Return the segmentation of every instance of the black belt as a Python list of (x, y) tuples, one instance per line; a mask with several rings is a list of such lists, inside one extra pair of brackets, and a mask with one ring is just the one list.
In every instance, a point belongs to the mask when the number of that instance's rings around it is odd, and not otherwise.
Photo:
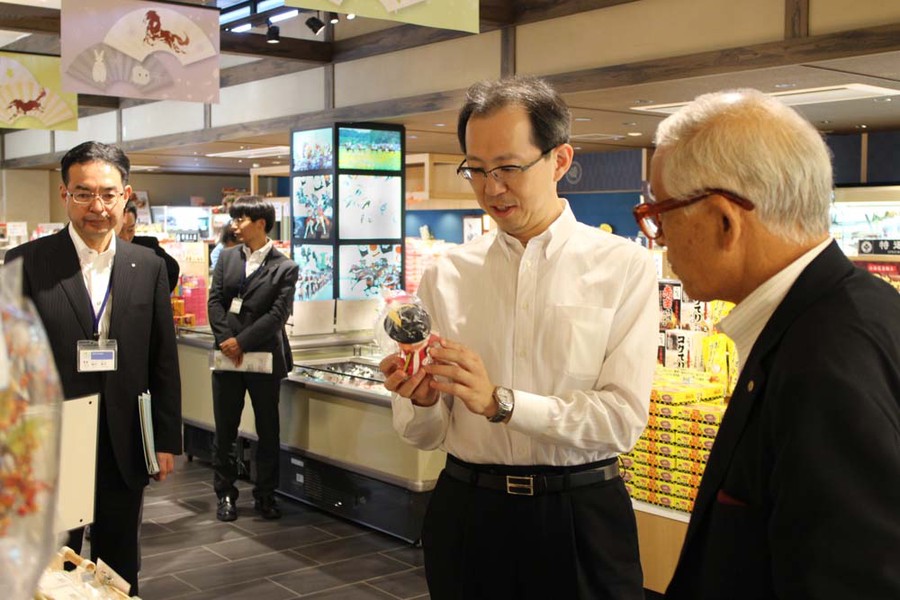
[(480, 469), (478, 465), (469, 465), (449, 455), (444, 471), (454, 479), (480, 487), (504, 492), (510, 495), (531, 496), (564, 491), (606, 481), (619, 477), (618, 458), (608, 459), (600, 462), (598, 466), (577, 467), (561, 472), (526, 474), (520, 474), (521, 467), (516, 469), (517, 474), (497, 473), (498, 467), (492, 467), (488, 470)]

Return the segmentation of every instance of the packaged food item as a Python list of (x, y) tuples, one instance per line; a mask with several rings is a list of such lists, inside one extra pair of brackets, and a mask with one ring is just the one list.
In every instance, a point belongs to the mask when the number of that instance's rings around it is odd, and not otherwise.
[(694, 501), (692, 500), (682, 498), (674, 497), (672, 500), (671, 508), (688, 513), (692, 512), (693, 508)]
[(399, 353), (404, 360), (404, 369), (407, 375), (412, 376), (422, 367), (432, 362), (430, 354), (431, 348), (438, 345), (439, 338), (432, 330), (432, 319), (419, 298), (402, 294), (388, 299), (375, 322), (376, 340), (381, 348), (388, 354)]
[(675, 431), (681, 433), (692, 435), (714, 438), (718, 432), (718, 425), (692, 420), (672, 419), (672, 423)]
[(677, 328), (681, 320), (681, 315), (682, 285), (680, 281), (672, 280), (659, 280), (659, 289), (660, 329), (663, 330)]
[(689, 434), (676, 432), (674, 433), (675, 439), (675, 443), (680, 446), (691, 448), (703, 449), (708, 451), (711, 450), (714, 442), (713, 438), (697, 436)]
[(692, 448), (680, 446), (674, 446), (674, 458), (679, 459), (684, 459), (703, 462), (707, 462), (709, 457), (709, 451), (704, 449)]
[(706, 463), (702, 461), (677, 457), (675, 460), (675, 469), (677, 472), (681, 472), (692, 475), (701, 476), (705, 469)]
[[(695, 474), (688, 472), (683, 472), (675, 469), (672, 473), (672, 481), (679, 485), (691, 488), (696, 488), (699, 486), (701, 478), (701, 474)], [(676, 466), (678, 462), (676, 458)]]
[(665, 367), (702, 369), (703, 347), (703, 339), (708, 335), (704, 332), (681, 329), (666, 330), (665, 355)]
[(675, 432), (673, 431), (649, 428), (644, 430), (643, 437), (650, 441), (661, 442), (669, 444), (671, 443), (675, 443)]
[(660, 416), (651, 413), (648, 418), (648, 427), (656, 429), (671, 431), (675, 429), (673, 422), (671, 419)]

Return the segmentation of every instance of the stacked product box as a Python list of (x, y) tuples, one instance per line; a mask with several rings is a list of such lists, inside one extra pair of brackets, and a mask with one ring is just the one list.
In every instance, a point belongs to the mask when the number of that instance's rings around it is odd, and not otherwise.
[(651, 397), (648, 426), (632, 451), (621, 456), (622, 474), (630, 495), (634, 499), (686, 512), (691, 512), (701, 477), (725, 409), (723, 398), (725, 386), (704, 372), (675, 369), (658, 368)]

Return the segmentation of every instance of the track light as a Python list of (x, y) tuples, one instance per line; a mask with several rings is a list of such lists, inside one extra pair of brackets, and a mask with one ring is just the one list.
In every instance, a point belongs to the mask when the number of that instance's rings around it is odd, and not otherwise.
[(276, 44), (280, 43), (280, 30), (279, 26), (270, 24), (267, 29), (266, 38), (267, 43), (272, 44)]
[(315, 35), (319, 35), (323, 31), (325, 27), (325, 23), (320, 19), (316, 16), (312, 16), (305, 21), (307, 26)]
[(340, 20), (338, 14), (333, 12), (328, 12), (327, 15), (329, 22), (333, 25), (334, 25), (338, 24)]
[(356, 14), (352, 13), (348, 13), (346, 16), (347, 21), (348, 20), (352, 20), (356, 18)]

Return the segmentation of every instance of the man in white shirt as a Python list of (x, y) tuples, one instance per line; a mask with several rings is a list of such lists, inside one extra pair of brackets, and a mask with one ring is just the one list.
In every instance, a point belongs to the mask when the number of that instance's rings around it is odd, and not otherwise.
[(704, 473), (679, 563), (666, 597), (688, 600), (783, 598), (900, 598), (900, 297), (891, 287), (852, 265), (828, 234), (833, 174), (828, 150), (818, 131), (790, 108), (754, 89), (704, 95), (659, 124), (647, 203), (634, 208), (644, 233), (668, 247), (668, 258), (692, 299), (724, 299), (738, 304), (720, 326), (736, 342), (743, 367)]
[(495, 220), (500, 230), (454, 250), (425, 273), (418, 292), (440, 334), (442, 348), (432, 350), (433, 363), (407, 378), (397, 354), (382, 361), (386, 387), (393, 392), (394, 427), (406, 441), (423, 449), (442, 448), (448, 452), (448, 461), (430, 500), (422, 532), (427, 580), (432, 598), (617, 598), (643, 598), (635, 520), (630, 501), (618, 473), (617, 454), (631, 449), (646, 424), (658, 326), (655, 268), (647, 251), (626, 240), (576, 222), (567, 202), (557, 196), (556, 185), (571, 165), (574, 149), (568, 144), (570, 112), (558, 94), (542, 80), (523, 77), (473, 85), (460, 115), (457, 134), (466, 157), (457, 172), (470, 182), (482, 208)]

